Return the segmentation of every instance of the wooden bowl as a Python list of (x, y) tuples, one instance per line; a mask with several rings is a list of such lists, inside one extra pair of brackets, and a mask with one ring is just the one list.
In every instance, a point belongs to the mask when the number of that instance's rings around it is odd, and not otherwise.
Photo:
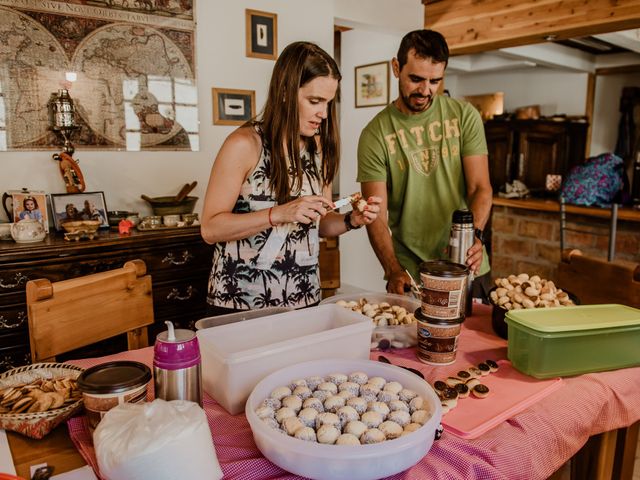
[[(490, 300), (489, 300), (492, 307), (492, 312), (491, 316), (492, 320), (492, 325), (493, 329), (498, 336), (504, 339), (508, 339), (508, 326), (505, 320), (505, 317), (508, 310), (502, 307), (497, 305)], [(573, 304), (579, 305), (580, 303), (579, 299), (573, 294), (564, 289), (561, 289), (568, 294), (570, 299), (575, 303)], [(493, 287), (489, 292), (489, 296), (492, 291), (496, 290), (497, 287)]]
[(176, 214), (188, 214), (193, 212), (196, 203), (199, 197), (189, 196), (179, 202), (175, 200), (175, 197), (171, 196), (167, 196), (165, 197), (154, 197), (145, 199), (152, 207), (154, 215), (160, 216)]
[(79, 221), (69, 221), (61, 224), (65, 231), (65, 239), (70, 240), (78, 240), (83, 237), (87, 237), (92, 240), (96, 235), (97, 230), (101, 226), (102, 222), (98, 220), (81, 220)]

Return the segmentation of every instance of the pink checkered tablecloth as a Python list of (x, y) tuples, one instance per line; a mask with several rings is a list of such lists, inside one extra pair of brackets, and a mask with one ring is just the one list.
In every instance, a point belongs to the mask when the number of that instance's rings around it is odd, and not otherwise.
[[(562, 387), (474, 440), (464, 440), (446, 432), (441, 439), (435, 442), (427, 455), (416, 466), (389, 478), (395, 480), (456, 480), (482, 479), (487, 480), (525, 480), (546, 479), (580, 449), (591, 435), (631, 425), (640, 419), (640, 367), (564, 378)], [(206, 394), (204, 404), (218, 458), (226, 480), (295, 479), (300, 478), (281, 469), (263, 457), (255, 445), (249, 425), (243, 414), (232, 416)], [(507, 342), (495, 336), (491, 328), (490, 307), (474, 304), (474, 316), (465, 321), (459, 341), (459, 349), (454, 369), (491, 358), (497, 360), (507, 358)], [(75, 417), (68, 421), (70, 436), (86, 461), (98, 472), (91, 437), (84, 424), (83, 417)], [(417, 360), (414, 349), (406, 349), (384, 354), (394, 363), (419, 369), (430, 382), (442, 376), (442, 372)], [(87, 367), (110, 360), (137, 360), (151, 366), (153, 353), (152, 347), (101, 358), (73, 361), (78, 365)], [(371, 359), (377, 358), (377, 353), (372, 352)]]

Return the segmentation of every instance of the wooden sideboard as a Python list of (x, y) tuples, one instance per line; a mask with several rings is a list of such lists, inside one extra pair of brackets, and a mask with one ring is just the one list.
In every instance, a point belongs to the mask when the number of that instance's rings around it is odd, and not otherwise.
[[(31, 244), (20, 244), (4, 241), (0, 242), (0, 371), (30, 363), (30, 356), (25, 291), (26, 281), (38, 278), (46, 278), (52, 281), (57, 281), (121, 267), (128, 260), (139, 258), (145, 261), (148, 273), (152, 276), (155, 323), (149, 327), (149, 339), (152, 344), (158, 332), (165, 329), (164, 320), (172, 320), (177, 327), (192, 328), (194, 322), (205, 315), (207, 284), (212, 258), (212, 248), (201, 239), (199, 227), (148, 232), (134, 232), (128, 236), (120, 236), (116, 231), (100, 231), (97, 239), (70, 242), (55, 234), (49, 234), (43, 242)], [(103, 355), (127, 348), (125, 336), (84, 348), (67, 357), (97, 355)], [(110, 319), (98, 319), (106, 323)]]
[[(17, 244), (12, 241), (0, 241), (0, 372), (11, 368), (30, 363), (30, 355), (25, 290), (26, 281), (38, 278), (45, 278), (54, 281), (77, 277), (121, 267), (128, 260), (139, 258), (145, 261), (148, 273), (152, 276), (155, 322), (149, 329), (149, 339), (152, 344), (157, 334), (165, 328), (164, 321), (171, 320), (177, 328), (192, 328), (195, 321), (205, 316), (207, 285), (212, 259), (212, 248), (201, 239), (199, 227), (141, 232), (135, 231), (129, 236), (121, 236), (115, 231), (100, 231), (97, 239), (70, 242), (55, 234), (49, 234), (43, 242), (31, 244)], [(333, 294), (340, 285), (340, 271), (338, 242), (335, 237), (321, 241), (320, 256), (321, 285), (323, 298)], [(65, 356), (59, 356), (59, 360), (105, 355), (126, 349), (126, 335), (84, 348)], [(106, 322), (110, 319), (99, 319)]]
[(495, 193), (507, 182), (517, 179), (525, 183), (530, 190), (544, 190), (546, 174), (558, 174), (564, 177), (573, 166), (584, 162), (588, 123), (575, 121), (529, 120), (514, 120), (490, 120), (485, 123), (485, 130), (488, 148), (489, 166), (492, 187)]

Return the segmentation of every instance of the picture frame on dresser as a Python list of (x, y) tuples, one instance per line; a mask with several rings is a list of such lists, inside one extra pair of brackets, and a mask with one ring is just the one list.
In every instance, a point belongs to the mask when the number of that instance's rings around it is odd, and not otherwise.
[(50, 194), (51, 205), (55, 229), (61, 232), (63, 229), (62, 224), (69, 221), (98, 220), (102, 221), (99, 228), (109, 228), (106, 203), (104, 193), (100, 191), (90, 192), (64, 194)]
[[(25, 189), (18, 191), (8, 191), (3, 198), (3, 204), (10, 222), (16, 222), (27, 219), (36, 220), (40, 221), (44, 226), (46, 232), (49, 233), (49, 223), (46, 194), (44, 191), (31, 191)], [(12, 211), (9, 210), (5, 202), (6, 197), (10, 197), (12, 201)]]

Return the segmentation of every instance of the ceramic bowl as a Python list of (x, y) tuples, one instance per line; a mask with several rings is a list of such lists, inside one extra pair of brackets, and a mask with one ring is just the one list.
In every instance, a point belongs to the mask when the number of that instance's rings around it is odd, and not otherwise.
[[(269, 375), (256, 385), (246, 403), (245, 414), (253, 433), (257, 447), (267, 459), (284, 469), (295, 474), (318, 480), (371, 480), (390, 476), (408, 469), (417, 463), (429, 452), (442, 416), (441, 403), (431, 386), (418, 376), (399, 367), (369, 360), (324, 359), (290, 365)], [(260, 404), (276, 387), (287, 385), (293, 380), (317, 375), (322, 376), (338, 372), (348, 374), (357, 371), (365, 372), (369, 377), (379, 376), (389, 381), (397, 381), (405, 387), (414, 391), (425, 400), (432, 415), (424, 425), (415, 431), (392, 440), (366, 445), (330, 445), (304, 441), (288, 436), (273, 428), (259, 418), (255, 411)]]
[(12, 240), (11, 231), (11, 229), (12, 223), (0, 223), (0, 241), (5, 240)]
[(108, 221), (109, 225), (113, 227), (117, 227), (120, 221), (127, 218), (132, 217), (137, 217), (139, 213), (128, 211), (117, 210), (113, 211), (108, 211)]

